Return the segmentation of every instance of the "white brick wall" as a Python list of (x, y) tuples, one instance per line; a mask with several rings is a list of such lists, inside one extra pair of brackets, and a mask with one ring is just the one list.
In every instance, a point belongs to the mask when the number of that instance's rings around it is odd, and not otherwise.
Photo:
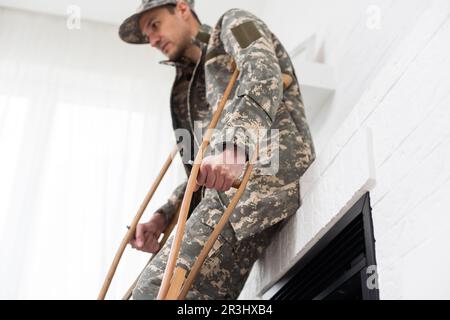
[[(450, 299), (450, 275), (446, 271), (450, 269), (450, 213), (446, 201), (450, 192), (450, 76), (450, 0), (422, 1), (372, 1), (348, 0), (343, 2), (302, 0), (293, 5), (299, 10), (289, 10), (284, 19), (297, 15), (304, 18), (295, 20), (305, 34), (315, 29), (321, 38), (324, 62), (334, 65), (338, 72), (338, 87), (336, 97), (326, 105), (313, 125), (313, 131), (319, 151), (317, 160), (301, 180), (303, 205), (297, 214), (276, 238), (263, 259), (256, 263), (241, 298), (270, 298), (270, 292), (264, 295), (366, 191), (371, 192), (381, 299)], [(266, 18), (285, 43), (293, 48), (296, 40), (288, 32), (274, 8), (282, 6), (288, 2), (268, 0), (267, 8), (273, 12)], [(367, 28), (366, 9), (372, 4), (381, 7), (382, 28), (375, 32)]]

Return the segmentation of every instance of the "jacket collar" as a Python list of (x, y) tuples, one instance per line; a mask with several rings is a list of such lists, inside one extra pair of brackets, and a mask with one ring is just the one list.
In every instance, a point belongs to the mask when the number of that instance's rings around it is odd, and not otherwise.
[[(203, 50), (204, 49), (208, 46), (209, 40), (212, 32), (212, 28), (208, 25), (204, 24), (200, 26), (200, 29), (196, 36), (192, 39), (193, 43), (199, 47)], [(160, 62), (160, 64), (165, 65), (176, 67), (186, 67), (193, 64), (193, 62), (192, 62), (187, 59), (183, 57), (182, 58), (176, 61), (170, 60), (165, 60)]]
[(200, 29), (198, 33), (194, 39), (193, 38), (193, 43), (200, 47), (201, 48), (208, 46), (209, 41), (212, 33), (212, 28), (208, 25), (204, 24), (200, 26)]

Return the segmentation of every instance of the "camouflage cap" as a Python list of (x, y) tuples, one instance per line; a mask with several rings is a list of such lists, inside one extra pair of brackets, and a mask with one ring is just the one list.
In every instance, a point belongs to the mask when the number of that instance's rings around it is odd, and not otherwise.
[[(133, 44), (144, 44), (148, 43), (148, 39), (142, 33), (139, 26), (139, 21), (141, 16), (146, 12), (155, 8), (171, 4), (176, 5), (180, 0), (142, 0), (142, 5), (138, 8), (136, 13), (124, 21), (120, 27), (119, 31), (119, 35), (122, 40), (128, 43)], [(194, 8), (194, 0), (181, 0), (188, 4), (193, 11)]]

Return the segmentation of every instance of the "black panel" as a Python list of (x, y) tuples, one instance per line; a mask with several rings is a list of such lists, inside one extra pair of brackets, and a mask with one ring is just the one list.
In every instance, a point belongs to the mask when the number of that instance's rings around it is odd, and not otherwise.
[(284, 279), (285, 285), (271, 300), (375, 300), (379, 298), (378, 290), (369, 290), (366, 284), (367, 278), (366, 270), (368, 266), (376, 265), (373, 230), (369, 194), (366, 194), (308, 253), (289, 273)]

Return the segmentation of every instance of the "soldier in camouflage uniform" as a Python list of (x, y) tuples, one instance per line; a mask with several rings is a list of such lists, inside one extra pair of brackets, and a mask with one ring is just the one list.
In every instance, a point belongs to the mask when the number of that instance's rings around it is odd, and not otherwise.
[[(236, 61), (240, 76), (227, 104), (201, 167), (197, 183), (200, 188), (194, 196), (177, 265), (189, 271), (236, 191), (230, 188), (232, 181), (239, 177), (244, 168), (243, 162), (249, 158), (259, 142), (254, 135), (246, 134), (249, 129), (275, 130), (278, 143), (278, 170), (270, 175), (264, 174), (262, 168), (256, 167), (245, 192), (205, 263), (186, 299), (237, 299), (253, 265), (284, 221), (295, 213), (301, 205), (299, 179), (315, 159), (314, 147), (306, 117), (299, 86), (290, 58), (279, 41), (262, 21), (250, 13), (239, 9), (230, 10), (223, 15), (213, 29), (200, 23), (195, 13), (193, 0), (144, 0), (138, 12), (123, 23), (118, 34), (126, 42), (136, 44), (148, 43), (160, 49), (170, 60), (162, 63), (176, 67), (176, 76), (172, 91), (171, 108), (174, 130), (186, 129), (194, 138), (189, 146), (182, 148), (195, 149), (202, 141), (201, 130), (194, 130), (194, 126), (206, 129), (233, 73), (232, 62)], [(136, 237), (130, 244), (138, 250), (153, 253), (159, 250), (157, 240), (174, 216), (183, 198), (187, 182), (178, 187), (165, 205), (155, 213), (149, 223), (138, 225)], [(133, 293), (133, 299), (155, 299), (159, 290), (172, 243), (172, 236), (142, 275)], [(217, 164), (217, 158), (229, 152), (237, 164)], [(283, 88), (282, 75), (288, 75), (294, 80), (288, 87)], [(185, 163), (186, 173), (190, 174), (193, 164)]]

